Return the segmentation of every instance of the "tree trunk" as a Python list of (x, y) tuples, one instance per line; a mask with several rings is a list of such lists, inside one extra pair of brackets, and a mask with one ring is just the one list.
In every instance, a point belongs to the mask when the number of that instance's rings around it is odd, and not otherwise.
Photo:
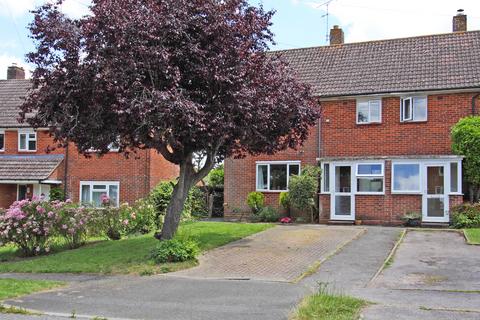
[(178, 228), (183, 209), (190, 190), (194, 183), (195, 183), (194, 178), (195, 173), (191, 161), (187, 161), (180, 165), (180, 173), (178, 181), (173, 190), (172, 197), (168, 205), (161, 233), (155, 236), (161, 240), (168, 240), (173, 238)]

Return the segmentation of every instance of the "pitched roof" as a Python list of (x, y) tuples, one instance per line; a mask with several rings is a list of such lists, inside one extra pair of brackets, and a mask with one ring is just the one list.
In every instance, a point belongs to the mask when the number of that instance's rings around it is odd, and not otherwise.
[(0, 128), (22, 127), (26, 127), (30, 126), (26, 123), (19, 124), (17, 120), (19, 116), (20, 109), (19, 108), (23, 102), (22, 98), (26, 96), (28, 91), (31, 87), (31, 84), (29, 80), (0, 80)]
[(337, 96), (360, 95), (380, 93), (458, 89), (471, 88), (480, 88), (480, 31), (464, 32), (365, 42), (277, 51), (272, 52), (282, 55), (290, 64), (297, 73), (299, 79), (311, 85), (315, 95), (322, 97)]
[(0, 155), (0, 181), (4, 180), (38, 181), (48, 179), (53, 172), (63, 160), (63, 155), (36, 155), (24, 156)]

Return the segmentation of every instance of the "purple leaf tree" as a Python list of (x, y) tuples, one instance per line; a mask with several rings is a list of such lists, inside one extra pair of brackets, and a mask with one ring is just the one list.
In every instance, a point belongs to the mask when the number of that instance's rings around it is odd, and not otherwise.
[[(158, 238), (171, 239), (177, 230), (182, 210), (190, 188), (207, 175), (214, 165), (227, 157), (240, 157), (263, 153), (272, 154), (302, 144), (319, 115), (317, 106), (309, 87), (297, 81), (293, 72), (279, 55), (266, 52), (274, 37), (269, 29), (273, 12), (249, 5), (246, 0), (92, 0), (91, 15), (72, 20), (60, 12), (61, 2), (43, 5), (34, 11), (34, 20), (30, 26), (31, 36), (37, 45), (35, 51), (28, 54), (28, 61), (36, 66), (32, 76), (33, 88), (22, 108), (22, 118), (35, 127), (49, 127), (57, 144), (65, 146), (72, 141), (84, 155), (94, 148), (101, 154), (108, 152), (110, 143), (115, 142), (125, 154), (146, 148), (156, 149), (164, 158), (180, 167), (180, 173), (167, 211), (163, 228)], [(203, 168), (196, 168), (191, 161), (196, 154), (203, 154), (205, 158)]]

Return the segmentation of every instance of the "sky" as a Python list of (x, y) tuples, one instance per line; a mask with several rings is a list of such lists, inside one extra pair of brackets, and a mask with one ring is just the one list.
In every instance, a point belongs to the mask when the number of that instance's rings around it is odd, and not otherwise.
[[(272, 31), (274, 32), (276, 44), (272, 49), (285, 49), (323, 45), (327, 44), (326, 36), (329, 29), (334, 25), (342, 27), (345, 33), (345, 42), (355, 42), (451, 32), (452, 24), (452, 17), (458, 9), (463, 8), (468, 16), (468, 30), (480, 30), (480, 0), (358, 0), (248, 0), (253, 5), (262, 4), (265, 9), (276, 11), (273, 21)], [(0, 79), (5, 79), (7, 66), (15, 63), (26, 68), (28, 77), (31, 67), (25, 63), (25, 54), (34, 49), (34, 44), (30, 38), (27, 28), (32, 19), (32, 15), (29, 11), (42, 4), (46, 0), (0, 0)], [(72, 17), (77, 18), (88, 13), (89, 0), (64, 0), (63, 11)]]

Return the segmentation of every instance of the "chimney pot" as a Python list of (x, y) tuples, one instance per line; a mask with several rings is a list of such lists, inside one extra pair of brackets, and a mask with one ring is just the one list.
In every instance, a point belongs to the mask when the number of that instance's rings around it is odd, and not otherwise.
[(334, 25), (332, 29), (330, 31), (330, 45), (340, 45), (344, 43), (344, 33), (342, 29), (337, 25)]
[(14, 63), (12, 65), (8, 67), (7, 72), (7, 80), (12, 80), (17, 79), (15, 80), (21, 79), (25, 79), (25, 72), (23, 68), (18, 66)]
[(463, 9), (459, 9), (458, 8), (457, 13), (453, 18), (453, 32), (466, 32), (467, 30), (467, 15), (464, 14), (464, 10)]

